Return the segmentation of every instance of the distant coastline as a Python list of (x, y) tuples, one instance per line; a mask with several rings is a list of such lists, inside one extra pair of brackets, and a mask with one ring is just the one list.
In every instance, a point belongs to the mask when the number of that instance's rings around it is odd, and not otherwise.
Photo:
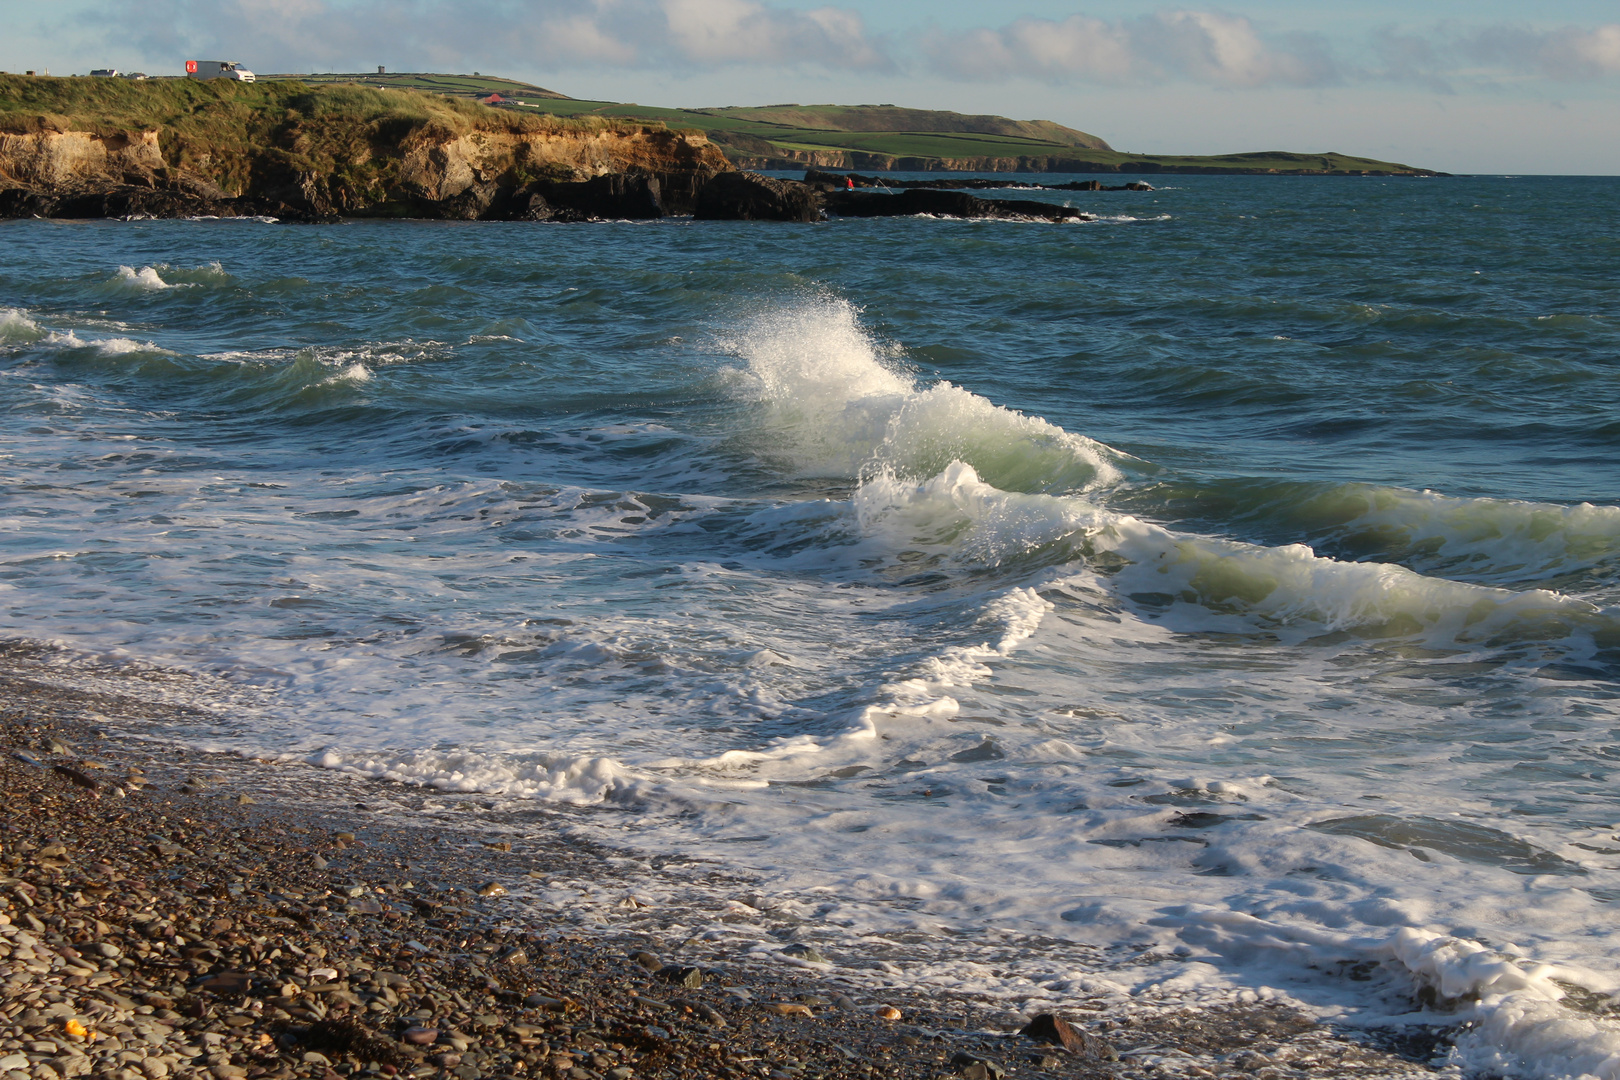
[(1434, 170), (1354, 155), (1268, 151), (1214, 155), (1161, 155), (1120, 152), (1096, 135), (1046, 120), (1023, 120), (887, 105), (777, 105), (756, 107), (670, 108), (572, 98), (555, 90), (492, 76), (380, 72), (376, 74), (260, 75), (263, 80), (299, 80), (312, 85), (349, 83), (478, 99), (499, 98), (494, 107), (510, 111), (664, 124), (671, 129), (699, 131), (739, 169), (791, 170), (825, 168), (865, 171), (1222, 174), (1380, 176), (1437, 176)]
[[(894, 106), (788, 106), (698, 111), (664, 110), (669, 120), (561, 97), (541, 88), (478, 97), (488, 84), (464, 83), (454, 93), (370, 85), (336, 76), (310, 82), (268, 75), (256, 84), (224, 80), (64, 78), (0, 75), (0, 218), (270, 217), (315, 223), (349, 217), (556, 221), (644, 219), (675, 215), (810, 222), (829, 215), (1010, 217), (1068, 220), (1087, 216), (1034, 202), (923, 195), (847, 197), (839, 177), (809, 185), (780, 180), (732, 182), (741, 169), (861, 169), (866, 171), (1382, 175), (1436, 175), (1424, 170), (1337, 155), (1249, 154), (1218, 158), (1151, 158), (1119, 154), (1098, 137), (1048, 122), (901, 109)], [(778, 133), (772, 143), (748, 132), (761, 127)], [(937, 156), (942, 147), (965, 156)]]

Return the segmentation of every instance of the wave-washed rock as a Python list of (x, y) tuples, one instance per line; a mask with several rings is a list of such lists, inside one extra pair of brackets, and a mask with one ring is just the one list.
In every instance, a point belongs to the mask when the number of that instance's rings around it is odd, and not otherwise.
[(748, 172), (719, 175), (708, 182), (700, 193), (695, 216), (708, 219), (806, 221), (819, 220), (822, 214), (843, 217), (884, 217), (925, 216), (950, 218), (1063, 221), (1094, 220), (1094, 216), (1069, 207), (1033, 200), (982, 199), (959, 191), (914, 188), (895, 193), (832, 189), (827, 185), (779, 179)]

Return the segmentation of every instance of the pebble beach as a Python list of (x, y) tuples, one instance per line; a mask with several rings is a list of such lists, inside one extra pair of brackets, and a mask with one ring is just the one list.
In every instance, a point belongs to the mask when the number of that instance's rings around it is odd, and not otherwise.
[(159, 674), (132, 673), (125, 688), (70, 689), (41, 676), (38, 646), (11, 643), (0, 679), (0, 772), (7, 792), (0, 827), (0, 1069), (6, 1080), (111, 1077), (121, 1080), (335, 1080), (340, 1077), (629, 1079), (635, 1077), (1045, 1077), (1254, 1076), (1258, 1078), (1433, 1075), (1417, 1061), (1434, 1047), (1380, 1048), (1333, 1031), (1284, 1006), (1130, 1012), (1082, 1001), (1063, 1014), (1016, 1015), (1001, 1004), (878, 986), (860, 957), (830, 958), (791, 937), (775, 954), (726, 955), (711, 942), (647, 930), (690, 922), (689, 912), (650, 917), (632, 897), (622, 903), (640, 924), (585, 923), (526, 898), (527, 886), (585, 882), (612, 887), (617, 855), (530, 827), (515, 844), (496, 822), (457, 828), (378, 814), (390, 787), (301, 767), (185, 750), (152, 737), (171, 708), (141, 693)]

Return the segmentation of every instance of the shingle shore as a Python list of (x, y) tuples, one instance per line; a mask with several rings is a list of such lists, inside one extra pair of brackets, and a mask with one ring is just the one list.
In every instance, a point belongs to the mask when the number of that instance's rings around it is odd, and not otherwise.
[[(1016, 1034), (1003, 1012), (917, 993), (875, 998), (816, 969), (708, 968), (681, 955), (680, 944), (584, 935), (562, 920), (540, 921), (506, 894), (517, 873), (540, 877), (601, 856), (543, 836), (470, 846), (424, 825), (287, 801), (271, 780), (287, 768), (169, 750), (83, 719), (132, 702), (0, 674), (0, 1080), (63, 1080), (83, 1074), (137, 1080), (267, 1080), (402, 1077), (425, 1080), (765, 1077), (1043, 1077), (1416, 1075), (1428, 1071), (1408, 1060), (1347, 1041), (1281, 1006), (1177, 1012), (1115, 1020), (1084, 1012), (1068, 1015), (1079, 1033), (1070, 1050)], [(135, 703), (150, 716), (165, 707)]]

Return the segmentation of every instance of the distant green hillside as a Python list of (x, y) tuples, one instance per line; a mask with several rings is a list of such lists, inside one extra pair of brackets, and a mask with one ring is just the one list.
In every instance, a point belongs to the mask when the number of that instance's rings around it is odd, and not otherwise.
[(795, 169), (810, 166), (872, 170), (960, 171), (1157, 172), (1422, 175), (1430, 171), (1396, 163), (1332, 153), (1308, 154), (1278, 151), (1212, 156), (1150, 155), (1117, 152), (1099, 137), (1049, 121), (1020, 121), (998, 116), (903, 108), (892, 105), (778, 105), (759, 107), (671, 108), (569, 98), (552, 90), (495, 76), (392, 73), (388, 74), (260, 75), (265, 80), (293, 79), (312, 84), (345, 82), (469, 98), (500, 94), (512, 111), (661, 122), (671, 128), (701, 131), (741, 168)]
[(801, 152), (853, 151), (898, 156), (919, 156), (935, 158), (990, 157), (1066, 154), (1078, 149), (1107, 152), (1109, 145), (1100, 138), (1048, 121), (1018, 121), (996, 116), (972, 116), (951, 112), (900, 108), (892, 105), (841, 106), (833, 105), (808, 106), (792, 105), (679, 109), (572, 99), (546, 102), (543, 107), (560, 115), (592, 115), (660, 120), (673, 127), (701, 129), (731, 157), (752, 163), (761, 158), (791, 159)]
[(562, 116), (586, 115), (662, 121), (670, 127), (701, 129), (737, 165), (749, 168), (797, 168), (809, 165), (875, 170), (1210, 172), (1220, 173), (1423, 174), (1429, 171), (1406, 165), (1334, 153), (1302, 154), (1280, 151), (1213, 156), (1148, 155), (1117, 152), (1096, 136), (1047, 121), (1018, 121), (1000, 117), (877, 106), (796, 105), (684, 109), (570, 99), (541, 102), (539, 107)]

